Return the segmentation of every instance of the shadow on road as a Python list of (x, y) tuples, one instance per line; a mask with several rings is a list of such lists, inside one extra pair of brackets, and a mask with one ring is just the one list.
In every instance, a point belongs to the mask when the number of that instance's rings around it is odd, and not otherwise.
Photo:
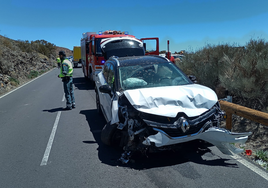
[(133, 159), (129, 165), (129, 167), (140, 170), (143, 169), (147, 169), (159, 167), (171, 166), (178, 165), (184, 163), (190, 162), (198, 164), (213, 166), (222, 166), (227, 167), (238, 168), (237, 163), (229, 163), (230, 159), (226, 158), (222, 158), (216, 155), (208, 148), (212, 146), (211, 144), (196, 140), (198, 141), (194, 141), (181, 144), (179, 149), (175, 151), (163, 151), (161, 152), (148, 154), (148, 157), (142, 155), (134, 156)]
[[(84, 78), (85, 77), (74, 77), (73, 80), (73, 84), (74, 82), (75, 89), (84, 90), (92, 90), (94, 89), (94, 85), (89, 80)], [(42, 111), (47, 112), (48, 112), (52, 113), (60, 111), (64, 111), (65, 109), (61, 107), (57, 108), (47, 110), (47, 109)]]
[[(123, 151), (117, 148), (107, 146), (102, 143), (101, 138), (101, 131), (104, 126), (106, 123), (104, 117), (98, 114), (96, 109), (92, 109), (94, 110), (84, 110), (80, 111), (80, 114), (82, 114), (86, 116), (86, 119), (88, 123), (90, 130), (92, 133), (97, 144), (99, 145), (98, 150), (98, 155), (101, 162), (112, 166), (116, 166), (119, 164), (116, 160), (120, 158), (122, 152)], [(90, 144), (94, 143), (91, 141), (83, 141), (83, 143)]]
[(60, 111), (64, 111), (64, 108), (60, 107), (58, 108), (56, 108), (48, 110), (43, 110), (44, 112), (48, 112), (52, 113)]
[[(106, 123), (103, 117), (99, 115), (95, 109), (91, 110), (83, 110), (79, 113), (85, 115), (89, 125), (90, 131), (92, 132), (97, 144), (99, 145), (98, 150), (98, 155), (101, 162), (113, 166), (122, 166), (131, 168), (139, 170), (148, 169), (159, 167), (173, 166), (189, 162), (205, 165), (214, 166), (222, 166), (227, 167), (238, 168), (237, 163), (230, 163), (230, 159), (226, 158), (222, 158), (216, 155), (208, 148), (213, 145), (199, 141), (194, 141), (182, 144), (180, 148), (175, 151), (164, 151), (156, 153), (151, 153), (146, 156), (138, 153), (134, 154), (128, 164), (124, 165), (119, 162), (118, 161), (123, 151), (119, 148), (104, 145), (101, 140), (101, 131), (103, 127)], [(92, 141), (83, 141), (87, 144), (92, 144)]]
[(74, 76), (73, 81), (75, 88), (76, 90), (76, 88), (80, 90), (92, 90), (94, 89), (94, 85), (93, 84), (90, 80), (86, 79), (83, 77), (75, 77)]
[(75, 69), (83, 68), (82, 67), (81, 63), (80, 65), (79, 63), (77, 67), (72, 67)]

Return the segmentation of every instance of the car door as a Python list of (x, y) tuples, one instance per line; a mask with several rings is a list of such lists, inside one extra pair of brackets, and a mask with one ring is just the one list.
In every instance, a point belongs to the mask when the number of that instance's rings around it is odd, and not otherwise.
[(105, 93), (100, 92), (99, 87), (105, 85), (107, 85), (108, 75), (108, 74), (110, 63), (106, 63), (104, 66), (104, 68), (101, 73), (98, 74), (97, 79), (95, 83), (97, 88), (97, 91), (99, 96), (100, 106), (102, 110), (104, 116), (107, 121), (106, 108), (107, 108), (106, 99), (105, 100), (106, 96)]
[(108, 71), (107, 75), (105, 79), (106, 79), (107, 83), (111, 88), (112, 90), (110, 94), (106, 93), (103, 93), (103, 97), (104, 109), (106, 115), (106, 119), (108, 122), (111, 121), (112, 115), (112, 102), (115, 91), (115, 69), (113, 65), (111, 63), (108, 67)]

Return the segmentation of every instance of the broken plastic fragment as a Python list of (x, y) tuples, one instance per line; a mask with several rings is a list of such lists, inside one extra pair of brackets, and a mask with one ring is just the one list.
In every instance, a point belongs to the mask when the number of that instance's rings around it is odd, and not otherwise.
[(127, 164), (128, 163), (131, 156), (131, 151), (124, 151), (126, 152), (122, 153), (121, 158), (120, 156), (119, 161), (123, 164)]
[(252, 154), (252, 150), (246, 150), (246, 155), (251, 156)]

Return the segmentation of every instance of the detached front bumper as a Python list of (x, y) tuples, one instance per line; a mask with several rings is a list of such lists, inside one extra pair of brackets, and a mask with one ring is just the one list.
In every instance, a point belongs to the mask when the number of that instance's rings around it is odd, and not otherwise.
[(241, 133), (237, 133), (231, 132), (222, 128), (212, 127), (203, 132), (203, 128), (198, 132), (194, 134), (180, 137), (171, 137), (168, 135), (163, 131), (157, 128), (152, 128), (159, 133), (155, 134), (148, 137), (143, 142), (144, 145), (150, 145), (151, 141), (153, 144), (154, 142), (156, 147), (161, 147), (171, 145), (173, 145), (186, 142), (199, 139), (206, 141), (216, 146), (221, 152), (225, 154), (229, 155), (233, 154), (229, 151), (231, 151), (234, 153), (239, 153), (243, 152), (243, 150), (235, 147), (229, 143), (239, 143), (243, 144), (247, 141), (248, 137), (248, 136), (252, 134), (251, 132)]

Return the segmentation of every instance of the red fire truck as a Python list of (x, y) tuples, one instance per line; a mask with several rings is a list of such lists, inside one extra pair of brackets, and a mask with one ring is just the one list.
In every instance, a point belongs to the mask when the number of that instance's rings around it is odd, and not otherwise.
[[(110, 30), (108, 31), (96, 33), (94, 32), (87, 32), (82, 34), (81, 45), (81, 55), (82, 67), (84, 75), (85, 78), (89, 78), (91, 81), (95, 81), (95, 78), (97, 74), (101, 71), (105, 62), (105, 60), (101, 50), (100, 44), (102, 39), (108, 38), (121, 37), (130, 37), (134, 38), (136, 37), (132, 35), (128, 35), (128, 32), (113, 31)], [(157, 38), (141, 38), (143, 39), (138, 39), (143, 42), (145, 50), (145, 55), (159, 55), (159, 39)], [(145, 45), (147, 41), (149, 45)], [(147, 51), (146, 48), (151, 48)]]

